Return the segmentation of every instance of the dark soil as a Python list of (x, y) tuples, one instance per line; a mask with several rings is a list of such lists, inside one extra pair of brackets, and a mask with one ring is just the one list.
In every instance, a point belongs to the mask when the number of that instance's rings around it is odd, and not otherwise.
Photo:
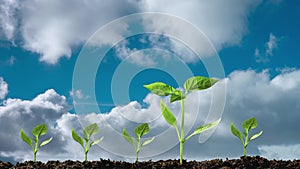
[(23, 163), (18, 163), (14, 165), (10, 163), (0, 161), (0, 169), (56, 169), (79, 169), (83, 168), (90, 169), (96, 169), (100, 168), (103, 169), (107, 168), (112, 169), (167, 169), (171, 168), (186, 169), (232, 169), (293, 169), (300, 169), (300, 160), (287, 161), (279, 160), (268, 160), (261, 157), (257, 156), (255, 157), (242, 157), (239, 159), (234, 159), (230, 160), (226, 159), (225, 161), (218, 159), (207, 161), (198, 162), (196, 161), (184, 161), (182, 165), (179, 164), (179, 160), (170, 160), (162, 161), (164, 160), (153, 162), (154, 161), (139, 162), (138, 164), (134, 164), (126, 162), (118, 161), (113, 161), (100, 159), (100, 161), (83, 162), (77, 161), (70, 161), (70, 160), (62, 162), (58, 161), (48, 161), (47, 163), (27, 161)]

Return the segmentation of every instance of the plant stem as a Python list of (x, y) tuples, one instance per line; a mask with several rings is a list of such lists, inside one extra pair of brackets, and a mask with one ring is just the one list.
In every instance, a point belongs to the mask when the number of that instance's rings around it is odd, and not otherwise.
[(38, 137), (36, 137), (35, 142), (36, 140), (35, 144), (34, 155), (34, 162), (36, 162), (36, 155), (39, 148), (39, 143), (38, 145), (39, 141)]
[(180, 164), (182, 164), (183, 155), (184, 141), (185, 141), (184, 138), (185, 140), (184, 136), (185, 138), (184, 131), (184, 99), (183, 99), (179, 102), (181, 102), (181, 107), (182, 109), (181, 116), (182, 114), (181, 119), (181, 132), (180, 147)]
[(138, 161), (138, 151), (136, 154), (136, 162), (135, 162), (137, 165)]
[(36, 156), (37, 152), (34, 152), (34, 162), (36, 162)]
[(87, 156), (88, 152), (86, 150), (85, 155), (85, 162), (87, 162), (88, 156), (87, 158), (88, 154)]

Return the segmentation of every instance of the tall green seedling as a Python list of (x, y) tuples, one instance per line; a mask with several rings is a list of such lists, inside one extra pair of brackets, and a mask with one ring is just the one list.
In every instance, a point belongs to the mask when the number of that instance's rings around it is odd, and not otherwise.
[(103, 139), (103, 137), (100, 138), (100, 139), (93, 141), (91, 141), (91, 136), (94, 134), (98, 133), (99, 129), (98, 125), (95, 123), (89, 125), (84, 128), (83, 132), (85, 135), (84, 139), (85, 141), (85, 146), (83, 140), (79, 135), (78, 135), (74, 129), (72, 129), (72, 135), (73, 139), (81, 145), (84, 151), (85, 158), (85, 162), (87, 162), (88, 158), (88, 153), (91, 147), (96, 144), (100, 143)]
[(203, 90), (209, 88), (215, 84), (218, 80), (210, 78), (208, 78), (200, 76), (196, 76), (190, 78), (185, 81), (184, 86), (184, 91), (183, 91), (176, 89), (169, 85), (161, 82), (156, 82), (151, 84), (145, 85), (143, 86), (146, 88), (151, 92), (159, 96), (170, 96), (170, 103), (177, 101), (180, 101), (181, 105), (181, 129), (178, 128), (177, 120), (173, 114), (167, 106), (163, 101), (160, 101), (160, 105), (162, 113), (163, 116), (167, 123), (168, 123), (175, 128), (180, 144), (180, 164), (182, 164), (183, 154), (184, 143), (188, 140), (193, 136), (201, 133), (216, 126), (221, 120), (222, 119), (218, 119), (218, 120), (200, 127), (196, 128), (193, 133), (192, 133), (186, 137), (185, 136), (184, 124), (185, 104), (185, 99), (188, 93), (192, 91)]
[(252, 135), (249, 140), (249, 131), (252, 129), (256, 128), (258, 124), (256, 118), (252, 118), (245, 120), (242, 125), (242, 127), (245, 131), (243, 132), (244, 136), (244, 139), (241, 132), (237, 129), (236, 128), (232, 122), (231, 125), (231, 130), (232, 134), (236, 136), (242, 143), (243, 144), (244, 156), (246, 156), (246, 149), (249, 143), (249, 141), (253, 140), (257, 138), (262, 135), (263, 131), (260, 131), (260, 132), (253, 135)]
[[(50, 139), (45, 140), (39, 144), (39, 137), (46, 134), (48, 131), (46, 124), (40, 124), (33, 128), (32, 133), (34, 137), (32, 138), (31, 138), (27, 135), (26, 134), (22, 128), (20, 131), (20, 135), (23, 141), (27, 143), (31, 148), (33, 152), (33, 161), (36, 162), (36, 156), (39, 149), (41, 147), (47, 144), (51, 141), (53, 137), (48, 138)], [(33, 140), (35, 144), (33, 146)]]
[(142, 143), (141, 142), (141, 137), (144, 135), (149, 133), (150, 131), (150, 129), (148, 123), (144, 123), (142, 124), (141, 124), (134, 129), (134, 132), (137, 137), (135, 138), (129, 135), (125, 127), (123, 130), (123, 135), (124, 139), (132, 145), (135, 151), (136, 155), (136, 163), (138, 163), (138, 155), (142, 147), (152, 142), (155, 138), (156, 137), (153, 137), (147, 140)]

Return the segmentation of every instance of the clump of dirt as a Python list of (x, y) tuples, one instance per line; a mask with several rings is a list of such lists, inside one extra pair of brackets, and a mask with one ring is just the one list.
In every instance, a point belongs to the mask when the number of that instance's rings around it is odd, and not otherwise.
[(137, 164), (127, 162), (117, 161), (113, 161), (101, 159), (98, 161), (92, 161), (86, 162), (74, 161), (68, 160), (63, 162), (57, 161), (48, 161), (47, 163), (28, 161), (14, 165), (10, 163), (0, 161), (0, 169), (82, 169), (95, 169), (99, 168), (104, 169), (151, 169), (168, 169), (172, 168), (185, 169), (255, 169), (300, 169), (300, 160), (290, 160), (286, 161), (282, 160), (270, 160), (263, 158), (259, 156), (253, 157), (247, 157), (242, 157), (239, 159), (228, 159), (224, 160), (220, 159), (209, 160), (200, 162), (194, 161), (190, 161), (188, 162), (184, 160), (182, 165), (179, 164), (179, 160), (162, 160), (154, 162), (150, 160), (151, 161), (140, 162)]

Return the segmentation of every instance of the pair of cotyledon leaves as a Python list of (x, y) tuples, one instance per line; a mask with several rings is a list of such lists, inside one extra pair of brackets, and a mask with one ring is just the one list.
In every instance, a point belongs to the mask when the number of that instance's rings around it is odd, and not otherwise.
[(148, 124), (149, 123), (144, 123), (142, 124), (141, 124), (134, 129), (134, 132), (137, 137), (135, 139), (138, 145), (136, 146), (134, 139), (134, 137), (130, 136), (126, 130), (126, 128), (123, 129), (123, 136), (125, 140), (131, 144), (134, 148), (137, 154), (140, 151), (141, 147), (146, 145), (152, 142), (155, 138), (156, 137), (153, 137), (145, 141), (141, 144), (140, 143), (141, 137), (144, 135), (149, 133), (150, 132), (150, 128)]
[(48, 138), (50, 139), (45, 140), (39, 145), (35, 147), (33, 146), (33, 142), (32, 142), (33, 140), (36, 144), (37, 143), (40, 136), (45, 135), (48, 131), (46, 124), (42, 124), (38, 125), (32, 129), (32, 133), (35, 137), (31, 139), (30, 137), (26, 135), (23, 129), (22, 128), (20, 132), (22, 140), (28, 144), (29, 144), (33, 151), (36, 152), (38, 151), (39, 147), (41, 147), (49, 143), (53, 138), (54, 137)]
[[(238, 137), (244, 146), (244, 147), (248, 147), (247, 146), (249, 142), (249, 138), (248, 140), (249, 135), (249, 131), (252, 129), (256, 128), (258, 124), (256, 118), (252, 118), (245, 120), (242, 125), (242, 128), (246, 131), (244, 132), (243, 133), (246, 138), (244, 140), (242, 134), (236, 127), (235, 127), (233, 123), (231, 123), (231, 132), (237, 137)], [(253, 140), (257, 138), (261, 135), (262, 135), (263, 131), (259, 131), (261, 132), (255, 134), (250, 137), (250, 140)]]
[(84, 150), (85, 148), (85, 152), (89, 151), (89, 148), (96, 144), (100, 143), (103, 139), (103, 137), (100, 138), (100, 139), (93, 141), (88, 145), (87, 143), (89, 142), (92, 135), (97, 133), (99, 132), (99, 128), (97, 124), (95, 123), (89, 125), (84, 128), (83, 133), (84, 133), (86, 137), (84, 137), (84, 139), (86, 142), (86, 146), (84, 146), (84, 143), (82, 138), (78, 135), (74, 129), (72, 129), (72, 135), (73, 139), (81, 145)]

